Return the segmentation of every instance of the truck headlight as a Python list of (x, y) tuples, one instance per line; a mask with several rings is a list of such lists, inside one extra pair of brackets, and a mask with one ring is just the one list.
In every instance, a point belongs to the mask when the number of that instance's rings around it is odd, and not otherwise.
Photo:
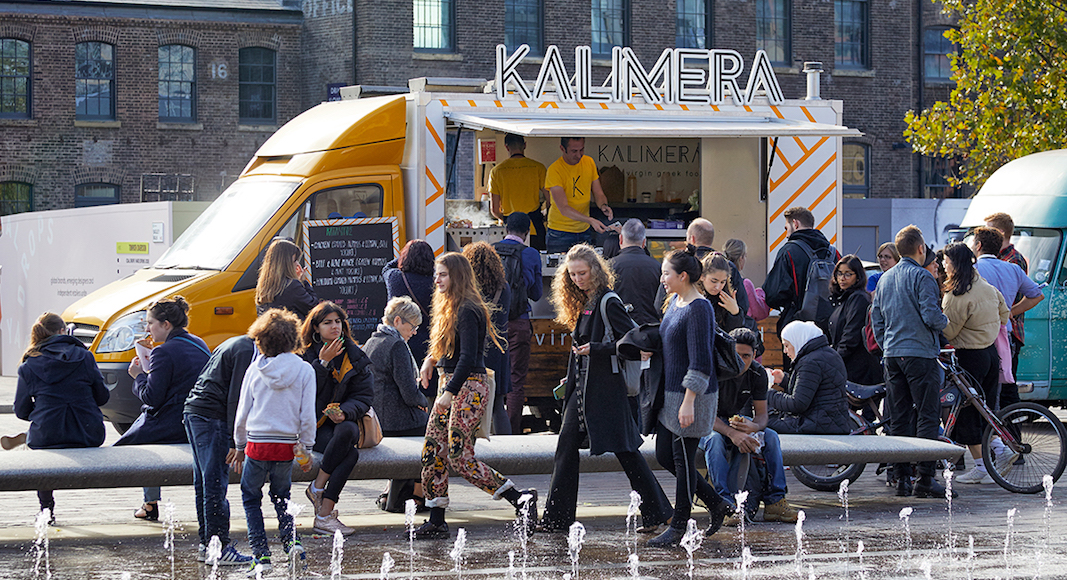
[(136, 340), (147, 332), (146, 311), (140, 311), (123, 316), (114, 322), (104, 333), (97, 348), (97, 353), (122, 352), (133, 348)]

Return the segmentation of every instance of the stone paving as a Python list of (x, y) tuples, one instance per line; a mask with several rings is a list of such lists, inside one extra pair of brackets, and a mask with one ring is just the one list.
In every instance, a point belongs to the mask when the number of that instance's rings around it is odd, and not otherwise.
[[(788, 474), (790, 503), (806, 511), (805, 529), (814, 542), (808, 552), (841, 552), (847, 539), (852, 552), (856, 541), (863, 539), (869, 552), (890, 552), (904, 548), (901, 508), (913, 507), (910, 522), (916, 552), (944, 549), (950, 522), (946, 500), (897, 498), (871, 464), (860, 478), (850, 486), (847, 527), (837, 494), (809, 490)], [(965, 546), (970, 535), (981, 551), (1000, 551), (1005, 539), (1007, 510), (1016, 507), (1014, 543), (1024, 555), (1049, 544), (1056, 554), (1066, 554), (1067, 506), (1058, 505), (1067, 494), (1067, 485), (1054, 491), (1052, 517), (1046, 521), (1044, 496), (1011, 494), (994, 485), (956, 485), (961, 495), (952, 502), (951, 524), (957, 546)], [(138, 489), (57, 490), (57, 525), (49, 533), (53, 553), (70, 556), (92, 546), (162, 544), (164, 531), (161, 524), (137, 521), (131, 516), (142, 500)], [(358, 530), (347, 542), (349, 550), (356, 549), (360, 563), (355, 577), (373, 577), (384, 546), (402, 546), (404, 515), (383, 513), (373, 504), (385, 481), (349, 481), (338, 505), (341, 520)], [(583, 474), (577, 517), (589, 528), (589, 540), (616, 551), (623, 543), (629, 488), (622, 473)], [(449, 522), (453, 529), (465, 527), (471, 544), (499, 542), (513, 514), (511, 509), (461, 480), (453, 482)], [(0, 496), (0, 578), (14, 577), (8, 568), (25, 571), (35, 533), (32, 525), (38, 504), (34, 492), (6, 492)], [(164, 502), (173, 502), (178, 524), (176, 542), (179, 560), (188, 561), (196, 544), (193, 492), (188, 486), (163, 488)], [(759, 558), (786, 557), (795, 551), (794, 525), (758, 522), (748, 527), (750, 545)], [(740, 538), (729, 530), (718, 533), (697, 555), (706, 558), (737, 558), (740, 554)], [(233, 535), (244, 543), (245, 525), (238, 486), (230, 485)], [(566, 540), (558, 535), (535, 535), (531, 544), (566, 558)], [(329, 558), (329, 538), (308, 539), (309, 551), (320, 561)], [(516, 477), (517, 485), (548, 490), (549, 475)], [(497, 566), (506, 565), (506, 550), (498, 546), (481, 557)], [(13, 398), (13, 381), (0, 378), (0, 404)], [(660, 470), (657, 476), (670, 497), (673, 493), (673, 477)], [(302, 532), (311, 529), (311, 516), (299, 516), (297, 522)], [(448, 563), (447, 549), (432, 548), (432, 552)], [(704, 510), (694, 511), (701, 525), (707, 525)], [(1067, 568), (1060, 567), (1061, 575), (1045, 573), (1043, 577), (1067, 577)], [(11, 427), (11, 416), (0, 421), (4, 429)], [(294, 496), (302, 498), (302, 486), (294, 485)], [(267, 517), (268, 530), (273, 527), (273, 518)]]

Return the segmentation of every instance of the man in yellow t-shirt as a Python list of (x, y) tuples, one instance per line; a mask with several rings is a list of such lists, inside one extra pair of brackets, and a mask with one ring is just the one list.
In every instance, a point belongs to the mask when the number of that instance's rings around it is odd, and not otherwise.
[(505, 147), (511, 157), (490, 170), (488, 189), (491, 195), (491, 213), (498, 219), (506, 221), (507, 216), (516, 211), (528, 214), (531, 221), (529, 245), (538, 250), (545, 250), (545, 232), (544, 217), (541, 211), (542, 196), (548, 197), (544, 185), (547, 171), (544, 165), (525, 156), (526, 143), (522, 135), (506, 134), (504, 141)]
[(550, 191), (551, 203), (548, 218), (546, 246), (549, 253), (562, 253), (578, 243), (592, 242), (595, 233), (603, 233), (608, 229), (601, 221), (590, 217), (590, 200), (594, 201), (610, 221), (614, 216), (599, 182), (599, 175), (594, 161), (584, 154), (585, 139), (580, 137), (563, 137), (561, 141), (562, 156), (548, 168), (545, 188)]

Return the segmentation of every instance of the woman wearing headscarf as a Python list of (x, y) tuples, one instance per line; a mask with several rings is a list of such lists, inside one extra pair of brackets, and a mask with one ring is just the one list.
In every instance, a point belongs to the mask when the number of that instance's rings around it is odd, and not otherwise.
[(781, 337), (785, 352), (794, 362), (790, 374), (786, 375), (780, 370), (771, 371), (775, 382), (768, 394), (768, 403), (773, 411), (768, 422), (768, 427), (779, 433), (796, 434), (846, 434), (850, 432), (845, 386), (847, 379), (847, 371), (840, 355), (830, 347), (827, 338), (815, 323), (808, 321), (792, 321), (782, 330)]

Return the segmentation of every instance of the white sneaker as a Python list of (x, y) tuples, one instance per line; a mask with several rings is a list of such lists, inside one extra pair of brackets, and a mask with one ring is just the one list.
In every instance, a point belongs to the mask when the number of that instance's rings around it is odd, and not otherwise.
[(954, 482), (962, 484), (978, 484), (985, 483), (985, 479), (990, 479), (990, 483), (993, 483), (986, 471), (982, 470), (981, 471), (976, 468), (972, 468), (972, 469), (958, 476), (953, 478)]
[(338, 531), (345, 536), (353, 534), (355, 530), (343, 524), (338, 518), (338, 514), (337, 510), (333, 510), (330, 515), (324, 517), (316, 515), (313, 531), (319, 533), (331, 535)]
[(197, 557), (197, 562), (206, 562), (206, 557), (207, 547), (203, 544), (198, 544)]
[(983, 478), (980, 483), (983, 484), (994, 484), (996, 483), (989, 474), (987, 471), (985, 475)]
[(1013, 467), (1014, 462), (1020, 457), (1019, 453), (1012, 452), (1009, 448), (1006, 447), (996, 458), (994, 462), (996, 469), (1000, 475), (1005, 476), (1010, 472)]

